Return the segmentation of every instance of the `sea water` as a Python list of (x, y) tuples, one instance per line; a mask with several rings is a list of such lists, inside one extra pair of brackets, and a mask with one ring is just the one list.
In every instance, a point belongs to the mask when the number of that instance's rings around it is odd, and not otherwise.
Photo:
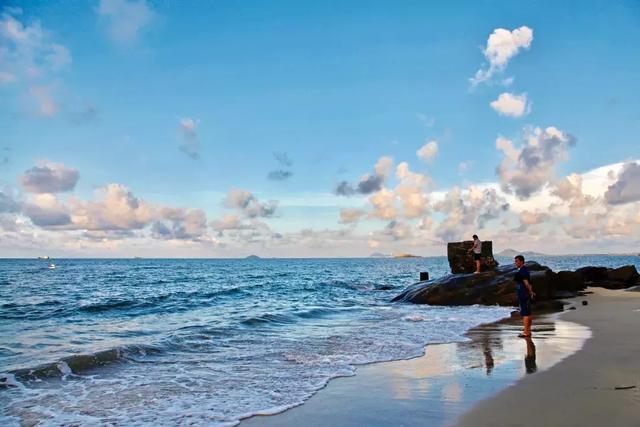
[[(252, 260), (55, 259), (57, 269), (47, 269), (49, 261), (0, 259), (0, 425), (24, 424), (235, 425), (240, 419), (255, 414), (276, 413), (304, 402), (332, 378), (354, 375), (358, 364), (415, 357), (423, 354), (425, 344), (463, 341), (466, 329), (507, 316), (511, 308), (493, 306), (439, 307), (389, 302), (406, 286), (416, 281), (420, 271), (428, 271), (433, 278), (448, 273), (446, 257), (402, 259), (264, 259)], [(601, 256), (543, 257), (538, 260), (556, 270), (573, 269), (585, 265), (617, 266), (638, 263), (639, 257)]]

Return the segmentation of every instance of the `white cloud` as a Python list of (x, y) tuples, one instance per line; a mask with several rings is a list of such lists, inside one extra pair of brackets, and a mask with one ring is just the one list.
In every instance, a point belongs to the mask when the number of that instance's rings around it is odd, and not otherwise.
[(370, 214), (371, 218), (386, 219), (395, 219), (397, 211), (394, 205), (395, 199), (395, 194), (387, 188), (383, 188), (371, 196), (370, 196), (369, 200), (374, 209)]
[(97, 201), (85, 201), (76, 199), (72, 199), (72, 221), (76, 229), (93, 230), (132, 230), (141, 229), (145, 227), (158, 217), (158, 211), (155, 207), (136, 197), (127, 186), (119, 184), (110, 184), (96, 190)]
[(528, 101), (526, 92), (520, 95), (505, 92), (505, 93), (500, 94), (497, 100), (491, 102), (490, 105), (495, 111), (502, 115), (514, 117), (521, 117), (527, 114), (531, 111), (531, 105)]
[(387, 156), (383, 156), (378, 160), (374, 166), (374, 174), (366, 174), (361, 177), (356, 187), (346, 181), (343, 181), (338, 184), (335, 191), (337, 195), (350, 196), (358, 194), (365, 195), (371, 194), (381, 189), (388, 178), (393, 167), (393, 158)]
[(69, 49), (63, 45), (52, 41), (51, 35), (41, 25), (39, 21), (34, 21), (30, 23), (23, 23), (18, 19), (20, 15), (19, 10), (5, 9), (0, 15), (0, 60), (0, 70), (2, 74), (2, 82), (10, 82), (40, 77), (49, 72), (62, 70), (72, 63), (72, 58)]
[(0, 189), (0, 214), (18, 212), (20, 209), (20, 204), (16, 201), (12, 192), (8, 189)]
[(200, 147), (198, 137), (197, 128), (199, 124), (199, 121), (189, 118), (182, 118), (179, 122), (179, 129), (181, 141), (180, 150), (193, 159), (198, 159), (200, 155), (199, 151)]
[(224, 201), (224, 205), (229, 208), (235, 208), (245, 216), (249, 218), (264, 217), (272, 217), (275, 213), (278, 203), (275, 199), (264, 203), (260, 202), (252, 193), (246, 190), (232, 188), (229, 191)]
[(415, 218), (424, 215), (428, 210), (428, 198), (425, 192), (432, 183), (428, 176), (410, 171), (408, 163), (402, 162), (396, 167), (396, 176), (400, 180), (394, 191), (398, 199), (402, 202), (404, 215), (409, 218)]
[(424, 144), (416, 153), (421, 160), (425, 162), (429, 162), (437, 155), (438, 151), (438, 144), (436, 140), (431, 140)]
[(583, 191), (583, 177), (575, 173), (555, 182), (551, 189), (551, 194), (559, 198), (568, 205), (569, 213), (572, 217), (578, 217), (586, 213), (586, 209), (596, 204), (597, 198), (593, 196), (585, 194)]
[(152, 233), (155, 238), (166, 239), (189, 240), (198, 240), (207, 234), (207, 220), (205, 212), (200, 209), (192, 209), (190, 210), (165, 208), (160, 211), (165, 220), (159, 220), (153, 223), (152, 228)]
[(445, 214), (445, 219), (436, 226), (435, 235), (444, 241), (454, 241), (472, 233), (478, 229), (482, 229), (488, 221), (499, 218), (501, 214), (509, 210), (509, 204), (504, 197), (491, 187), (483, 189), (473, 186), (465, 191), (458, 187), (454, 187), (444, 195), (444, 198), (434, 203), (434, 209)]
[(42, 227), (59, 227), (71, 224), (71, 218), (69, 209), (60, 202), (54, 194), (45, 194), (36, 195), (23, 205), (22, 209), (24, 214), (32, 220), (33, 224)]
[(393, 168), (393, 158), (389, 156), (381, 156), (378, 160), (374, 166), (374, 170), (376, 174), (381, 177), (385, 180), (388, 178)]
[(114, 42), (125, 45), (135, 43), (143, 29), (151, 23), (154, 17), (154, 13), (148, 6), (145, 0), (132, 1), (122, 0), (101, 0), (97, 11), (98, 15), (108, 23), (108, 31), (110, 36)]
[(550, 215), (548, 213), (536, 211), (534, 212), (524, 210), (519, 215), (519, 219), (521, 226), (519, 231), (524, 231), (530, 226), (539, 224), (547, 221), (550, 219)]
[(340, 224), (354, 224), (358, 222), (361, 217), (365, 214), (365, 210), (354, 208), (344, 208), (340, 210)]
[(605, 198), (608, 203), (613, 205), (618, 204), (623, 204), (640, 201), (640, 164), (633, 162), (629, 162), (624, 165), (622, 170), (619, 174), (615, 183), (609, 186), (605, 194)]
[(522, 26), (512, 31), (501, 28), (495, 29), (488, 39), (483, 53), (489, 64), (487, 69), (479, 69), (476, 73), (474, 77), (469, 80), (473, 87), (492, 78), (495, 73), (504, 71), (512, 58), (517, 55), (520, 50), (529, 48), (533, 39), (533, 30), (526, 26)]
[(558, 163), (567, 159), (568, 155), (568, 149), (577, 142), (574, 137), (554, 127), (549, 127), (544, 130), (538, 128), (525, 130), (525, 143), (519, 148), (515, 148), (512, 141), (499, 136), (496, 141), (496, 147), (503, 152), (504, 157), (497, 170), (503, 190), (508, 193), (514, 192), (520, 199), (526, 199), (539, 190), (549, 182), (555, 179), (555, 168)]
[(27, 192), (36, 193), (54, 193), (70, 191), (74, 189), (79, 177), (79, 172), (75, 169), (66, 167), (60, 163), (55, 163), (46, 161), (42, 161), (36, 166), (27, 170), (20, 179), (22, 186)]
[(21, 93), (25, 93), (35, 101), (38, 114), (45, 117), (52, 117), (56, 115), (59, 109), (58, 104), (52, 96), (50, 80), (57, 73), (69, 67), (72, 62), (72, 56), (70, 50), (62, 44), (55, 42), (51, 34), (43, 28), (39, 21), (26, 22), (21, 15), (21, 10), (5, 8), (0, 15), (0, 85), (15, 84)]

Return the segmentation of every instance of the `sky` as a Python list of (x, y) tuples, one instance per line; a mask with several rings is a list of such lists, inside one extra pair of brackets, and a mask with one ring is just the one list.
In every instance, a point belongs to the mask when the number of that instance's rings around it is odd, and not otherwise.
[(472, 233), (492, 242), (495, 252), (508, 248), (557, 254), (637, 252), (640, 239), (640, 4), (635, 1), (584, 1), (579, 9), (569, 2), (470, 1), (466, 2), (279, 2), (100, 0), (92, 1), (0, 1), (0, 257), (242, 257), (253, 254), (265, 257), (363, 257), (373, 253), (443, 255), (449, 241), (469, 240)]

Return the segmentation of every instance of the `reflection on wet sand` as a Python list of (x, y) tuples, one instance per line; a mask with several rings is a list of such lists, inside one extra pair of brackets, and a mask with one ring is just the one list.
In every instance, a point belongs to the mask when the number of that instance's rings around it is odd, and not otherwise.
[[(521, 331), (520, 318), (515, 318), (473, 328), (467, 334), (467, 341), (456, 343), (429, 345), (425, 348), (425, 355), (414, 359), (359, 366), (357, 376), (335, 380), (303, 405), (273, 417), (259, 416), (243, 421), (240, 426), (285, 426), (366, 425), (376, 426), (397, 425), (397, 420), (407, 418), (402, 411), (406, 404), (419, 402), (420, 411), (412, 415), (412, 419), (420, 420), (419, 425), (437, 426), (446, 424), (480, 400), (490, 396), (529, 373), (545, 370), (581, 348), (585, 340), (590, 337), (589, 329), (580, 325), (550, 317), (538, 317), (532, 331), (534, 339), (523, 339), (516, 337)], [(344, 408), (336, 402), (349, 402)]]
[(524, 359), (525, 365), (525, 369), (527, 374), (535, 373), (537, 371), (536, 358), (536, 348), (532, 338), (530, 337), (525, 337), (526, 347), (526, 354)]

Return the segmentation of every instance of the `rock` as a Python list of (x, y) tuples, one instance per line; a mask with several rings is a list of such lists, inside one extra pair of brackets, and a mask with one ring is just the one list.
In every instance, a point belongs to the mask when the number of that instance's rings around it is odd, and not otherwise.
[(579, 268), (574, 272), (580, 275), (585, 282), (597, 282), (602, 281), (607, 279), (607, 267), (597, 267), (589, 266), (585, 267)]
[(427, 272), (420, 272), (420, 281), (428, 281), (429, 279), (429, 273)]
[(553, 292), (553, 296), (551, 296), (555, 299), (572, 298), (578, 296), (578, 293), (576, 292), (567, 291), (563, 290), (557, 290)]
[(620, 282), (626, 284), (634, 284), (639, 280), (640, 276), (634, 265), (629, 265), (621, 267), (614, 269), (607, 269), (607, 280), (612, 281)]
[[(421, 304), (442, 305), (470, 305), (475, 304), (513, 306), (518, 302), (513, 278), (516, 272), (515, 266), (508, 265), (498, 267), (494, 270), (477, 274), (452, 274), (425, 282), (419, 282), (410, 286), (392, 300)], [(539, 301), (546, 300), (551, 297), (557, 277), (551, 270), (534, 262), (527, 262), (526, 264), (531, 273), (532, 285)]]
[[(476, 269), (475, 262), (472, 256), (474, 255), (468, 251), (473, 247), (473, 241), (465, 241), (461, 242), (452, 242), (447, 244), (447, 254), (451, 272), (455, 274), (464, 273), (473, 273)], [(492, 241), (482, 241), (481, 255), (482, 259), (481, 268), (482, 271), (492, 270), (499, 265), (493, 256), (492, 247)]]
[[(431, 280), (418, 282), (409, 286), (392, 300), (419, 304), (442, 305), (470, 305), (474, 304), (512, 306), (517, 305), (516, 287), (513, 279), (516, 272), (515, 266), (505, 265), (477, 274), (451, 274)], [(585, 285), (608, 287), (614, 289), (630, 287), (636, 284), (640, 286), (640, 276), (633, 265), (614, 269), (603, 267), (582, 267), (575, 272), (567, 271), (556, 272), (531, 260), (525, 263), (531, 274), (531, 284), (536, 295), (535, 310), (560, 309), (564, 303), (557, 299), (584, 296), (589, 292), (583, 291)], [(587, 305), (588, 301), (582, 301), (582, 305)], [(462, 242), (466, 245), (471, 242)]]
[(582, 302), (583, 307), (584, 306), (588, 305), (588, 301), (584, 300)]
[(562, 291), (576, 292), (585, 288), (586, 287), (585, 282), (583, 277), (580, 273), (569, 271), (560, 271), (557, 273), (558, 277), (558, 285), (557, 290)]
[(585, 267), (575, 270), (577, 274), (581, 275), (584, 280), (586, 286), (590, 286), (601, 287), (609, 289), (621, 289), (640, 284), (640, 275), (632, 264), (614, 269), (609, 269), (605, 267)]

